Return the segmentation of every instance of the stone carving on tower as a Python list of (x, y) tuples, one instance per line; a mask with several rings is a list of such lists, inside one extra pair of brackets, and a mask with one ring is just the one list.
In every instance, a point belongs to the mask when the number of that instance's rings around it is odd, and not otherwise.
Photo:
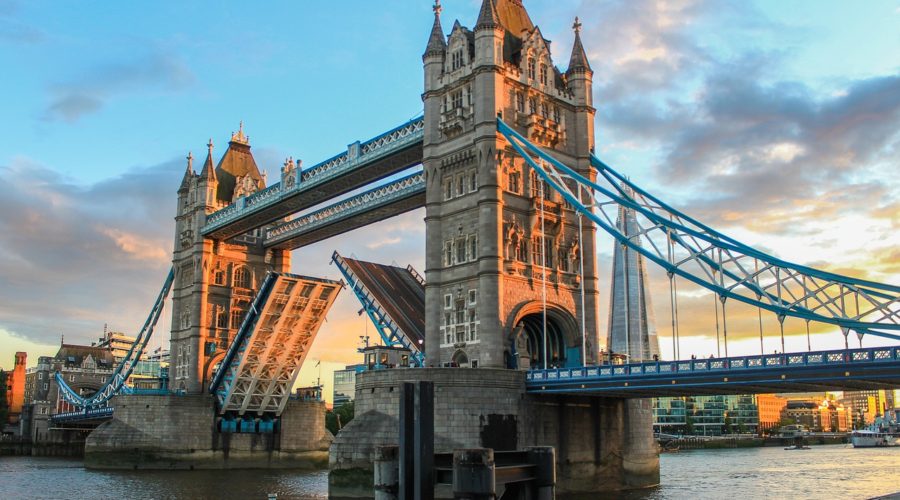
[(212, 139), (207, 145), (208, 153), (200, 174), (193, 172), (193, 155), (188, 154), (186, 171), (178, 191), (178, 208), (176, 218), (176, 241), (173, 255), (176, 277), (172, 292), (173, 306), (171, 329), (171, 345), (170, 386), (173, 390), (197, 393), (206, 390), (210, 375), (232, 341), (256, 292), (269, 271), (286, 272), (290, 267), (290, 252), (282, 250), (265, 251), (259, 236), (265, 227), (220, 243), (204, 238), (200, 233), (208, 215), (233, 203), (240, 197), (254, 193), (266, 186), (250, 150), (249, 138), (245, 135), (242, 123), (238, 132), (233, 134), (227, 149), (218, 163), (214, 164)]
[[(636, 362), (655, 359), (660, 353), (656, 326), (650, 294), (646, 292), (649, 287), (644, 259), (642, 255), (618, 243), (614, 243), (613, 266), (608, 329), (608, 348), (611, 353), (626, 355), (629, 361)], [(634, 210), (620, 207), (616, 225), (619, 231), (626, 236), (631, 237), (637, 235), (639, 230)]]
[[(580, 24), (576, 22), (574, 48), (565, 74), (554, 65), (549, 43), (531, 20), (521, 0), (483, 0), (475, 26), (470, 30), (456, 20), (447, 38), (442, 30), (439, 3), (435, 3), (434, 22), (423, 57), (425, 77), (423, 98), (425, 110), (424, 166), (426, 174), (426, 362), (432, 366), (448, 365), (523, 368), (525, 364), (581, 365), (583, 350), (592, 363), (598, 347), (598, 294), (593, 224), (585, 222), (579, 236), (577, 214), (544, 184), (496, 131), (497, 115), (586, 177), (594, 178), (588, 162), (593, 146), (592, 74), (580, 38)], [(544, 357), (544, 304), (548, 345)], [(581, 277), (580, 249), (586, 257)]]

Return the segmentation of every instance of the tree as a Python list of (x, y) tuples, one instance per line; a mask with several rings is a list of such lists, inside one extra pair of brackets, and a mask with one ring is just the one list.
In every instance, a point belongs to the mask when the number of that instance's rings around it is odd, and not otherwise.
[(354, 402), (349, 402), (331, 410), (326, 412), (326, 427), (334, 436), (354, 418)]
[(730, 416), (726, 413), (724, 417), (724, 430), (725, 434), (731, 434), (732, 432), (732, 421)]
[(693, 419), (690, 415), (687, 415), (685, 421), (685, 434), (688, 435), (692, 435), (694, 434), (694, 430)]

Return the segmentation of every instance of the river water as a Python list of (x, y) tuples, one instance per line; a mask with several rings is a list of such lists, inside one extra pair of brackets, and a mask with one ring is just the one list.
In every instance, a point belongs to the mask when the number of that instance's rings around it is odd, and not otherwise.
[[(721, 499), (730, 496), (743, 499), (770, 498), (825, 498), (864, 499), (900, 491), (900, 448), (853, 449), (848, 445), (814, 446), (811, 450), (786, 451), (779, 447), (719, 450), (695, 450), (661, 455), (661, 487), (622, 495), (598, 495), (597, 498), (622, 498), (630, 500), (685, 499)], [(201, 499), (265, 499), (268, 493), (278, 493), (278, 498), (327, 499), (327, 472), (306, 473), (278, 471), (143, 471), (113, 472), (85, 470), (77, 460), (52, 458), (0, 457), (0, 499), (131, 499), (167, 499), (172, 498)]]

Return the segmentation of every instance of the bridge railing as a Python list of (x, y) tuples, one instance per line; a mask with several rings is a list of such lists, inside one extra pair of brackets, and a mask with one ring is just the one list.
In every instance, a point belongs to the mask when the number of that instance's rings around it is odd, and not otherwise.
[(225, 226), (249, 213), (274, 204), (287, 196), (309, 189), (388, 155), (422, 140), (424, 136), (424, 118), (417, 118), (401, 125), (372, 139), (359, 143), (352, 144), (347, 151), (299, 172), (299, 181), (286, 186), (279, 182), (253, 194), (240, 198), (230, 205), (209, 215), (203, 232), (207, 233)]
[(794, 367), (833, 365), (860, 363), (891, 362), (900, 360), (900, 347), (877, 347), (873, 348), (748, 356), (725, 358), (697, 359), (672, 361), (655, 361), (617, 365), (605, 365), (528, 371), (527, 381), (546, 381), (591, 378), (608, 378), (663, 375), (670, 375), (676, 373), (695, 373), (741, 371), (770, 368), (779, 366)]

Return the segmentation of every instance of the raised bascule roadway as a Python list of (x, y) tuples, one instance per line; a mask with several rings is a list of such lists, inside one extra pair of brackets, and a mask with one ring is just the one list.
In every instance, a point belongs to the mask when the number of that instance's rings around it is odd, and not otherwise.
[[(152, 401), (163, 420), (189, 405), (214, 427), (210, 444), (166, 448), (166, 459), (189, 463), (205, 445), (215, 457), (225, 446), (240, 447), (241, 434), (279, 436), (270, 447), (287, 456), (292, 442), (310, 446), (312, 437), (298, 438), (296, 422), (316, 414), (290, 406), (290, 391), (317, 332), (342, 285), (355, 294), (386, 345), (409, 349), (412, 369), (362, 373), (357, 382), (357, 418), (338, 435), (329, 451), (333, 494), (360, 493), (343, 488), (347, 475), (371, 481), (371, 463), (378, 446), (397, 441), (397, 384), (407, 381), (433, 381), (437, 391), (435, 430), (438, 447), (516, 449), (538, 445), (556, 447), (559, 491), (590, 492), (652, 485), (660, 478), (647, 397), (677, 395), (875, 389), (900, 385), (900, 349), (892, 347), (849, 348), (850, 334), (900, 340), (900, 287), (853, 278), (789, 263), (739, 242), (673, 208), (594, 156), (592, 74), (576, 19), (573, 50), (565, 73), (553, 65), (547, 42), (519, 0), (484, 0), (473, 31), (457, 23), (445, 37), (438, 4), (423, 60), (425, 73), (424, 114), (309, 168), (287, 159), (278, 182), (265, 187), (242, 129), (234, 135), (218, 166), (214, 166), (212, 146), (200, 174), (194, 172), (190, 156), (179, 194), (173, 269), (133, 352), (100, 395), (86, 398), (69, 390), (64, 397), (94, 419), (120, 403), (109, 428), (101, 427), (88, 450), (98, 455), (149, 446), (128, 433), (143, 395), (127, 393), (128, 364), (138, 360), (170, 289), (173, 295), (171, 397)], [(631, 350), (646, 341), (645, 320), (630, 298), (636, 273), (625, 262), (623, 316), (626, 345), (623, 364), (600, 364), (599, 291), (596, 240), (597, 229), (611, 236), (624, 253), (665, 271), (670, 287), (673, 350), (678, 358), (677, 282), (687, 282), (713, 293), (721, 310), (725, 354), (714, 359), (652, 360), (648, 350)], [(424, 206), (427, 258), (424, 273), (332, 255), (346, 283), (290, 274), (290, 251)], [(786, 318), (829, 325), (844, 339), (845, 350), (728, 356), (727, 305), (740, 302), (777, 317), (779, 328), (759, 335), (784, 339)], [(205, 432), (167, 428), (146, 430), (190, 440)], [(239, 450), (254, 461), (255, 443)], [(225, 452), (223, 460), (238, 460), (239, 454)]]

